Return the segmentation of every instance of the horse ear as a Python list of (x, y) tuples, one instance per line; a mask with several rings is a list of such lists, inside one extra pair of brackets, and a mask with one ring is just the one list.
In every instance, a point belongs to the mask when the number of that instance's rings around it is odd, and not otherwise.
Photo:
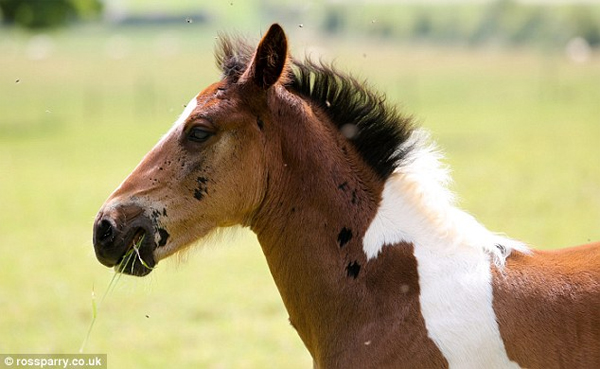
[(251, 80), (257, 85), (265, 90), (275, 84), (279, 79), (283, 72), (287, 58), (287, 38), (281, 26), (275, 23), (269, 29), (262, 39), (257, 48), (252, 61), (246, 72), (245, 80)]

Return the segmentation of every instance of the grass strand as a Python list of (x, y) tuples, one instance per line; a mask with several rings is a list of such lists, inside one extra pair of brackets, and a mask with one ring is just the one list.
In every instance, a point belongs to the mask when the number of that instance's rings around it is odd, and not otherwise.
[[(144, 239), (145, 235), (140, 238), (140, 239), (123, 257), (120, 263), (115, 268), (114, 273), (99, 303), (103, 304), (109, 293), (114, 290), (115, 286), (123, 275), (122, 270), (129, 262), (133, 256), (134, 252), (136, 253), (139, 260), (146, 268), (153, 269), (148, 267), (139, 254), (139, 249)], [(91, 298), (92, 312), (92, 318), (85, 337), (79, 349), (79, 353), (83, 353), (90, 337), (98, 315), (98, 305), (96, 302), (96, 296), (94, 286), (92, 286)], [(134, 264), (132, 263), (132, 269)]]

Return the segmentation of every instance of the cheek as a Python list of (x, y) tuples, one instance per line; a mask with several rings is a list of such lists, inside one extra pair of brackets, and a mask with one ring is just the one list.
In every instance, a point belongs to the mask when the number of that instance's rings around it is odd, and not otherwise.
[(184, 182), (199, 172), (205, 167), (205, 163), (204, 156), (199, 154), (198, 155), (194, 155), (190, 153), (182, 153), (178, 159), (176, 167), (173, 167), (174, 170), (173, 175), (173, 180), (180, 182)]
[(164, 177), (167, 181), (164, 186), (167, 191), (167, 209), (171, 218), (171, 226), (179, 228), (180, 223), (184, 221), (188, 227), (190, 222), (196, 227), (202, 227), (202, 223), (209, 223), (217, 225), (227, 225), (242, 222), (246, 215), (257, 207), (262, 198), (264, 183), (264, 161), (263, 148), (259, 139), (251, 132), (230, 131), (223, 134), (211, 145), (200, 152), (194, 153), (184, 151), (180, 152), (170, 160), (163, 163)]
[(180, 183), (185, 183), (183, 192), (183, 196), (189, 199), (193, 199), (197, 202), (203, 202), (215, 188), (215, 182), (216, 174), (214, 171), (214, 164), (209, 164), (209, 160), (204, 156), (197, 158), (195, 158), (188, 163), (181, 178)]
[(247, 214), (255, 209), (261, 201), (264, 184), (264, 164), (259, 148), (243, 147), (229, 141), (228, 151), (216, 151), (210, 162), (206, 160), (202, 166), (198, 166), (192, 176), (187, 180), (191, 189), (188, 196), (192, 196), (198, 206), (198, 212), (221, 224), (241, 223)]
[(236, 156), (232, 158), (231, 164), (234, 170), (231, 170), (225, 184), (231, 189), (226, 192), (226, 196), (236, 200), (239, 210), (243, 212), (253, 211), (260, 203), (264, 194), (266, 181), (264, 157), (262, 151), (259, 147), (247, 147), (246, 150), (238, 152)]

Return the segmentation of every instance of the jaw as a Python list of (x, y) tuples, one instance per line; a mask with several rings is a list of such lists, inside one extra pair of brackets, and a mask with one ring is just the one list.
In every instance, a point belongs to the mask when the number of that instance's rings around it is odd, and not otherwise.
[(190, 249), (192, 247), (204, 244), (214, 235), (219, 228), (217, 227), (207, 227), (207, 229), (199, 232), (199, 236), (194, 236), (195, 232), (184, 232), (179, 235), (172, 234), (167, 243), (163, 246), (156, 247), (153, 251), (152, 256), (156, 263), (162, 260)]

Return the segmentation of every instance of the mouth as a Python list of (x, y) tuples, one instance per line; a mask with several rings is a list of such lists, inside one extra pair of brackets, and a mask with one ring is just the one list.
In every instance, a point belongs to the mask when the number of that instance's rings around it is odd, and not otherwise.
[(138, 228), (128, 240), (126, 250), (125, 252), (114, 266), (115, 272), (137, 276), (144, 276), (150, 273), (156, 265), (153, 255), (154, 243), (151, 238), (143, 228)]

